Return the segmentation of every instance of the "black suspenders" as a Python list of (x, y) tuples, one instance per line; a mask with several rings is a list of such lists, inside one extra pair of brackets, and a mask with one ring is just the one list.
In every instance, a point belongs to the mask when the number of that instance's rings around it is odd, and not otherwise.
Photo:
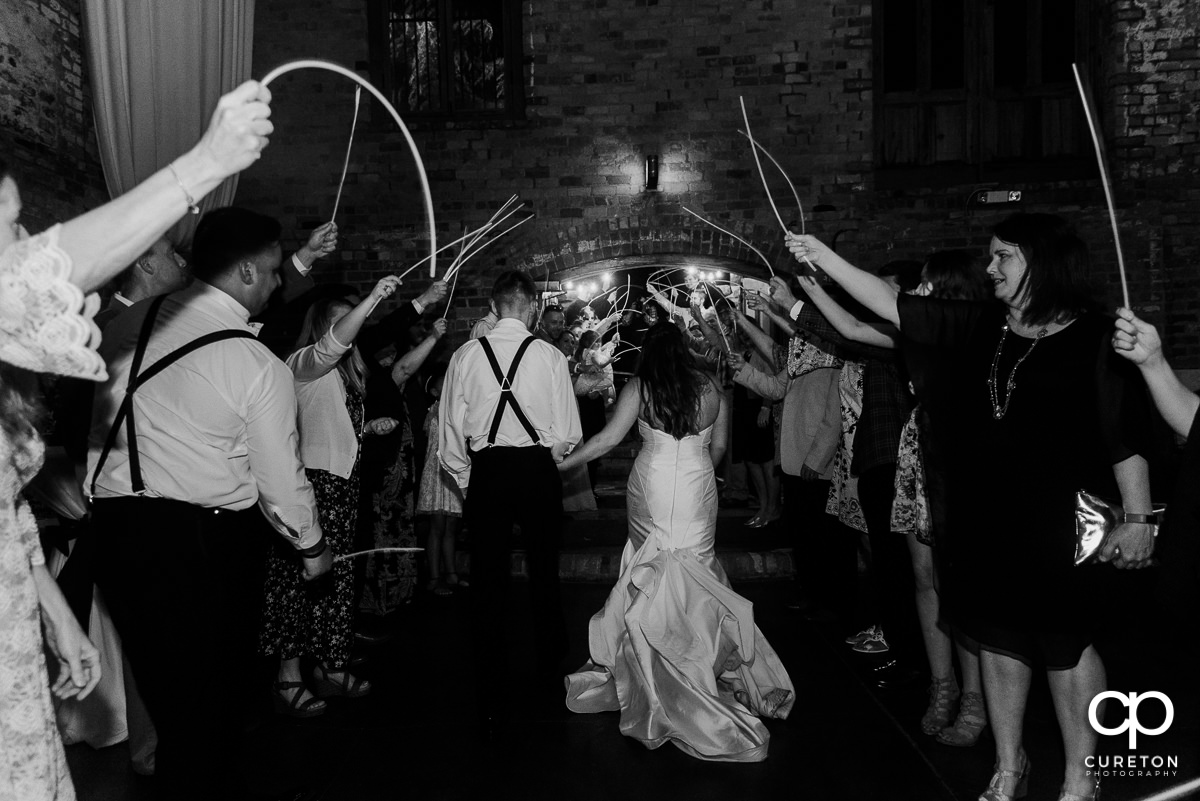
[(539, 436), (520, 406), (512, 391), (512, 384), (515, 379), (519, 365), (529, 346), (535, 340), (535, 336), (529, 336), (520, 345), (510, 365), (507, 375), (502, 372), (494, 352), (485, 336), (479, 340), (501, 389), (500, 400), (494, 416), (488, 437), (488, 446), (494, 445), (506, 408), (511, 407), (517, 418), (531, 439), (534, 446), (540, 444)]
[(152, 301), (142, 325), (130, 368), (128, 381), (125, 393), (107, 437), (92, 477), (90, 494), (94, 497), (98, 478), (109, 454), (115, 444), (121, 425), (125, 423), (132, 490), (136, 494), (141, 494), (145, 489), (141, 473), (137, 446), (133, 404), (133, 395), (140, 387), (167, 367), (193, 351), (223, 340), (238, 338), (255, 339), (254, 335), (247, 331), (227, 330), (212, 332), (182, 346), (156, 362), (144, 372), (139, 372), (156, 318), (166, 296), (159, 296)]

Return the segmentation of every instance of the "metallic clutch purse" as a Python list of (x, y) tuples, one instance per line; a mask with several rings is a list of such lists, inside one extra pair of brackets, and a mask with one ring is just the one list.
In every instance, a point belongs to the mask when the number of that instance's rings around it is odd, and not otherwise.
[[(1118, 503), (1112, 502), (1081, 490), (1075, 495), (1075, 512), (1076, 532), (1074, 566), (1080, 566), (1091, 561), (1097, 556), (1109, 534), (1124, 521), (1124, 510)], [(1152, 511), (1159, 519), (1165, 510), (1165, 506), (1155, 504)]]

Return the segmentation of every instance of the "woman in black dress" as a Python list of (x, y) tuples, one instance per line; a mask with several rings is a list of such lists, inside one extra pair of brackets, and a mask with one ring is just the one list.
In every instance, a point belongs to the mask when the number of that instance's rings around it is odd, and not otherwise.
[[(1095, 753), (1097, 735), (1088, 722), (1088, 705), (1106, 685), (1104, 666), (1093, 645), (1100, 601), (1117, 578), (1111, 569), (1146, 567), (1154, 547), (1147, 454), (1150, 440), (1141, 379), (1108, 348), (1112, 323), (1095, 311), (1085, 284), (1087, 249), (1062, 219), (1046, 214), (1017, 214), (994, 228), (988, 270), (1000, 307), (901, 295), (881, 280), (850, 265), (812, 236), (787, 235), (786, 244), (797, 258), (809, 258), (871, 310), (897, 325), (906, 339), (940, 349), (949, 358), (948, 369), (939, 370), (929, 412), (933, 435), (946, 459), (948, 519), (944, 614), (979, 644), (987, 705), (997, 745), (996, 769), (982, 801), (1007, 801), (1025, 794), (1030, 765), (1022, 745), (1022, 724), (1034, 663), (1046, 669), (1067, 758), (1061, 801), (1093, 799), (1099, 786), (1086, 772), (1085, 759)], [(1122, 502), (1127, 518), (1108, 538), (1099, 560), (1110, 564), (1074, 566), (1074, 494), (1081, 489)]]
[[(363, 493), (360, 530), (363, 548), (417, 547), (415, 496), (420, 480), (416, 456), (424, 447), (422, 426), (412, 424), (423, 419), (425, 408), (415, 408), (409, 380), (416, 376), (448, 328), (445, 318), (438, 319), (425, 329), (411, 304), (406, 306), (363, 335), (375, 345), (392, 335), (397, 358), (388, 366), (373, 358), (368, 359), (368, 415), (394, 418), (398, 423), (388, 436), (369, 439), (363, 454)], [(389, 552), (368, 556), (360, 608), (362, 612), (381, 618), (411, 601), (417, 582), (418, 569), (415, 554)], [(437, 282), (417, 300), (422, 309), (442, 298), (444, 282)], [(422, 381), (411, 382), (413, 389), (419, 389)]]

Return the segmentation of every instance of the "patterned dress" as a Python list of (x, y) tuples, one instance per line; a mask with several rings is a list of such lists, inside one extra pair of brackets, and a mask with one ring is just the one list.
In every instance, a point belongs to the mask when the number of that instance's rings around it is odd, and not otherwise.
[[(347, 664), (353, 642), (354, 581), (352, 560), (334, 562), (331, 581), (324, 578), (311, 585), (303, 579), (301, 562), (293, 548), (280, 541), (274, 544), (268, 557), (264, 615), (260, 643), (262, 653), (287, 659), (310, 655), (332, 669), (342, 668)], [(356, 530), (360, 490), (359, 463), (357, 458), (351, 475), (344, 479), (325, 470), (306, 469), (306, 476), (314, 488), (320, 524), (334, 556), (351, 552)], [(346, 386), (347, 409), (361, 449), (364, 421), (362, 395)]]
[(40, 611), (31, 566), (44, 564), (36, 523), (27, 503), (20, 496), (21, 488), (37, 473), (43, 459), (43, 445), (35, 436), (18, 450), (0, 433), (0, 800), (15, 801), (67, 800), (75, 797), (55, 719), (43, 647)]
[(919, 542), (929, 546), (933, 545), (932, 521), (930, 512), (919, 421), (921, 410), (918, 405), (911, 414), (908, 422), (902, 432), (898, 453), (894, 497), (891, 520), (891, 531), (906, 534), (911, 531)]
[(463, 500), (462, 491), (448, 472), (443, 469), (438, 457), (439, 425), (439, 401), (435, 401), (428, 411), (425, 423), (425, 429), (428, 443), (425, 464), (420, 484), (416, 509), (416, 513), (421, 515), (440, 514), (455, 517), (461, 517), (463, 512)]
[[(408, 416), (404, 413), (398, 430), (387, 436), (398, 441), (396, 449), (382, 437), (375, 438), (382, 455), (390, 457), (382, 464), (380, 473), (373, 477), (374, 485), (369, 498), (371, 541), (368, 548), (417, 547), (414, 518), (416, 489), (414, 439)], [(359, 608), (371, 614), (386, 615), (412, 599), (418, 577), (415, 553), (382, 553), (367, 557), (366, 579)]]
[(826, 508), (826, 512), (837, 517), (843, 524), (860, 532), (866, 533), (866, 525), (857, 492), (858, 480), (851, 472), (854, 439), (862, 406), (863, 371), (861, 362), (847, 361), (842, 366), (839, 385), (842, 414), (842, 437), (837, 448), (833, 467), (834, 473)]
[[(44, 651), (39, 603), (32, 568), (44, 564), (35, 518), (20, 493), (41, 467), (45, 448), (33, 430), (14, 441), (0, 430), (0, 801), (73, 801), (75, 795), (56, 724)], [(72, 265), (69, 255), (57, 246), (60, 225), (9, 246), (0, 253), (0, 361), (32, 371), (93, 380), (106, 378), (104, 364), (94, 350), (100, 334), (92, 321), (100, 302), (94, 294), (86, 297), (70, 280)]]

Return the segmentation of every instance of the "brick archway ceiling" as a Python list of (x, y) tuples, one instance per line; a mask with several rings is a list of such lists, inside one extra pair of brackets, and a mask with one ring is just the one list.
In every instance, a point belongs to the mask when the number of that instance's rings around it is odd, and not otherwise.
[(761, 251), (763, 259), (744, 243), (682, 214), (663, 214), (644, 217), (612, 218), (552, 229), (529, 231), (514, 244), (507, 262), (511, 267), (527, 271), (537, 280), (572, 280), (613, 271), (653, 267), (695, 267), (699, 270), (716, 270), (766, 280), (770, 277), (764, 258), (779, 272), (794, 262), (776, 227), (770, 226), (731, 223), (738, 234)]
[[(651, 269), (670, 268), (683, 269), (693, 267), (700, 271), (721, 271), (764, 281), (769, 278), (769, 273), (759, 260), (752, 264), (738, 259), (712, 255), (659, 253), (650, 255), (633, 255), (604, 258), (549, 273), (549, 282), (573, 281), (603, 274), (636, 269)], [(535, 272), (535, 278), (541, 278)]]

